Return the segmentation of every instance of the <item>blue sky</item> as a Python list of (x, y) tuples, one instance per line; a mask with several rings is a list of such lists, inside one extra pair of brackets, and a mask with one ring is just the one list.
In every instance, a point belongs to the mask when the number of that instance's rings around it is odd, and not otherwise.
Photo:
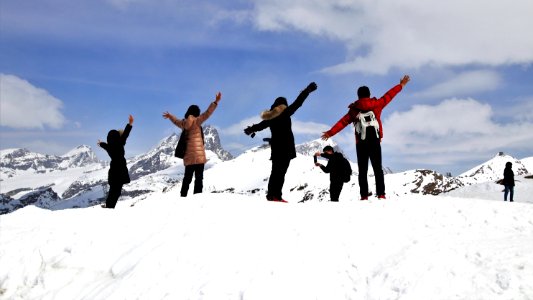
[[(383, 146), (384, 164), (396, 171), (418, 168), (428, 168), (457, 175), (503, 151), (519, 158), (533, 156), (533, 37), (529, 31), (533, 26), (533, 0), (500, 1), (496, 0), (445, 1), (387, 0), (258, 0), (214, 1), (192, 0), (104, 0), (82, 1), (50, 0), (31, 1), (3, 0), (0, 4), (0, 148), (24, 147), (37, 152), (61, 154), (81, 144), (95, 145), (97, 139), (104, 139), (109, 129), (124, 127), (129, 113), (135, 116), (134, 128), (126, 149), (128, 157), (144, 152), (178, 129), (160, 116), (165, 110), (181, 117), (191, 103), (206, 108), (219, 90), (224, 98), (208, 123), (219, 128), (223, 145), (234, 154), (259, 144), (267, 131), (252, 139), (242, 133), (243, 128), (259, 120), (259, 113), (270, 106), (276, 97), (284, 96), (291, 100), (312, 80), (320, 86), (293, 117), (293, 128), (298, 142), (315, 139), (346, 113), (348, 104), (355, 100), (355, 91), (361, 85), (369, 86), (373, 95), (379, 97), (399, 81), (405, 73), (413, 79), (383, 112), (384, 134)], [(355, 162), (353, 128), (347, 128), (334, 138)], [(103, 151), (95, 149), (100, 158), (107, 159)]]

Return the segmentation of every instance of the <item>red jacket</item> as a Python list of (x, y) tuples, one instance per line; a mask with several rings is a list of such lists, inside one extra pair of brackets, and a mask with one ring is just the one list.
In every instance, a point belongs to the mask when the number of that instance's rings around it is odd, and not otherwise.
[[(383, 128), (381, 120), (381, 113), (384, 107), (389, 104), (396, 95), (402, 90), (402, 86), (399, 84), (392, 88), (384, 95), (380, 99), (372, 98), (364, 98), (360, 99), (349, 105), (349, 112), (344, 116), (329, 130), (328, 129), (327, 133), (330, 137), (336, 134), (346, 127), (349, 124), (357, 121), (357, 114), (361, 111), (373, 111), (379, 124), (380, 128), (379, 132), (380, 134), (380, 139), (383, 138)], [(356, 142), (359, 142), (359, 138), (356, 133)]]

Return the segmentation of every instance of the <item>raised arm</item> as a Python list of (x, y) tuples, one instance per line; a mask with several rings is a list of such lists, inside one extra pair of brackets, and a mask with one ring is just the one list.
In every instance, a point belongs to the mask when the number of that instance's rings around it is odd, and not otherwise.
[(207, 110), (203, 113), (197, 118), (197, 123), (198, 121), (200, 125), (201, 124), (207, 120), (210, 117), (217, 107), (220, 100), (221, 100), (221, 96), (222, 96), (220, 92), (219, 92), (216, 94), (215, 101), (210, 104)]
[(255, 135), (255, 132), (264, 130), (265, 129), (269, 127), (271, 120), (263, 120), (263, 121), (257, 124), (255, 124), (251, 126), (248, 126), (245, 130), (244, 128), (244, 133), (247, 135), (251, 135), (252, 139)]
[(349, 111), (346, 115), (341, 118), (331, 129), (323, 133), (321, 137), (324, 140), (326, 140), (333, 136), (342, 130), (348, 125), (354, 121), (352, 111)]
[(290, 115), (294, 114), (297, 109), (301, 106), (310, 93), (316, 90), (317, 86), (315, 82), (311, 82), (305, 89), (301, 91), (301, 92), (293, 103), (287, 107), (286, 112)]
[(121, 142), (124, 146), (126, 143), (126, 141), (129, 136), (130, 132), (131, 132), (132, 126), (134, 119), (132, 115), (129, 115), (129, 121), (124, 130), (121, 136)]
[(101, 147), (102, 148), (107, 151), (108, 150), (108, 146), (107, 143), (103, 142), (99, 140), (98, 139), (97, 145)]
[(167, 111), (163, 113), (163, 118), (165, 119), (169, 119), (173, 124), (182, 129), (184, 128), (185, 124), (185, 120), (183, 119), (179, 119), (174, 115)]
[(373, 110), (379, 108), (383, 108), (389, 104), (392, 100), (403, 88), (410, 80), (410, 78), (408, 75), (404, 75), (404, 76), (400, 81), (400, 83), (392, 88), (380, 98), (375, 101), (356, 101), (353, 105), (353, 107), (364, 111)]

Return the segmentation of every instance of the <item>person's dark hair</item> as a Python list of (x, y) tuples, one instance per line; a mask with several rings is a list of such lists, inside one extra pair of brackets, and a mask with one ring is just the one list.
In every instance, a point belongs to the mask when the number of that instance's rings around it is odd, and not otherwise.
[(511, 168), (512, 167), (512, 163), (511, 162), (507, 162), (506, 164), (506, 168)]
[(362, 86), (358, 88), (357, 93), (359, 99), (365, 98), (369, 98), (370, 96), (370, 91), (368, 87), (366, 86)]
[(191, 115), (195, 117), (198, 117), (200, 114), (200, 108), (196, 105), (191, 105), (188, 109), (186, 113), (185, 114), (185, 118), (188, 118), (189, 115)]
[(271, 106), (271, 110), (280, 105), (284, 105), (287, 106), (288, 104), (286, 98), (282, 97), (278, 97), (274, 102), (275, 103)]
[(107, 143), (111, 145), (112, 144), (118, 144), (120, 140), (120, 135), (119, 131), (115, 130), (111, 130), (108, 132), (107, 139)]
[(325, 146), (323, 149), (323, 152), (330, 151), (334, 152), (334, 151), (333, 147), (328, 145), (329, 146)]

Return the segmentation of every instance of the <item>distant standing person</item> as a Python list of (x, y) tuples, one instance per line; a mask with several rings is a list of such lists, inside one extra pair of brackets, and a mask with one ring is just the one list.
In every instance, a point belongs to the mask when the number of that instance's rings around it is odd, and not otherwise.
[(368, 87), (364, 86), (359, 87), (357, 91), (358, 100), (349, 105), (349, 112), (343, 117), (329, 130), (323, 133), (322, 139), (326, 140), (339, 132), (349, 124), (354, 123), (356, 130), (355, 134), (356, 138), (356, 148), (359, 172), (358, 180), (359, 182), (361, 200), (368, 200), (369, 193), (367, 176), (368, 168), (368, 160), (370, 159), (374, 172), (376, 184), (376, 193), (379, 199), (385, 199), (385, 185), (382, 164), (381, 139), (383, 138), (383, 129), (381, 119), (381, 114), (384, 107), (389, 104), (392, 100), (403, 88), (411, 79), (406, 75), (401, 79), (399, 84), (390, 89), (385, 95), (378, 99), (374, 98), (370, 98), (370, 91)]
[(507, 197), (509, 193), (510, 195), (510, 202), (513, 202), (514, 190), (515, 182), (514, 177), (514, 173), (512, 169), (512, 164), (511, 162), (507, 162), (505, 167), (504, 172), (503, 184), (505, 188), (504, 193), (504, 201), (507, 201)]
[(215, 96), (215, 100), (211, 103), (206, 111), (200, 114), (200, 108), (196, 105), (191, 105), (185, 114), (184, 119), (179, 119), (167, 111), (163, 113), (163, 118), (168, 119), (175, 125), (183, 130), (182, 134), (187, 134), (185, 154), (183, 158), (183, 162), (185, 167), (185, 171), (181, 191), (181, 197), (187, 197), (189, 186), (192, 181), (193, 174), (195, 178), (194, 189), (194, 194), (198, 193), (202, 193), (203, 187), (203, 175), (205, 164), (207, 161), (205, 150), (204, 140), (201, 125), (210, 117), (217, 107), (222, 95), (219, 91)]
[(330, 174), (330, 196), (332, 202), (338, 202), (340, 194), (342, 190), (344, 183), (349, 181), (351, 173), (351, 168), (348, 161), (346, 159), (341, 153), (334, 151), (333, 147), (328, 145), (323, 148), (323, 153), (316, 152), (314, 156), (316, 157), (320, 156), (328, 159), (328, 164), (325, 166), (315, 161), (316, 166), (321, 168), (324, 172)]
[(106, 201), (105, 208), (115, 208), (117, 202), (121, 194), (123, 185), (129, 183), (130, 179), (126, 163), (124, 146), (132, 128), (132, 126), (134, 119), (132, 115), (129, 115), (129, 121), (124, 130), (109, 130), (107, 137), (107, 143), (98, 140), (97, 144), (107, 152), (111, 159), (110, 166), (108, 173), (108, 183), (110, 187)]
[(291, 161), (296, 155), (294, 136), (292, 130), (292, 126), (291, 117), (303, 103), (310, 93), (317, 89), (316, 83), (312, 82), (302, 91), (291, 105), (288, 105), (286, 98), (282, 97), (276, 98), (270, 109), (261, 113), (262, 122), (247, 127), (244, 131), (245, 134), (254, 137), (255, 132), (270, 128), (271, 134), (270, 142), (272, 167), (268, 185), (267, 200), (271, 201), (286, 202), (282, 197), (282, 190), (285, 180), (285, 176)]

